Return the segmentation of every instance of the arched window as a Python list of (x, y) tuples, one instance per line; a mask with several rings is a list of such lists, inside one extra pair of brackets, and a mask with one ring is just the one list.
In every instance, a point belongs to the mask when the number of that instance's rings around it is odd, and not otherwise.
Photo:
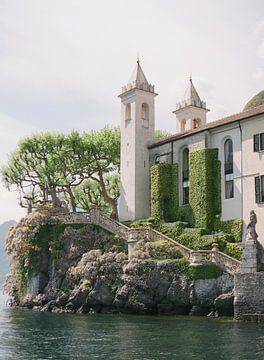
[(183, 200), (183, 204), (189, 204), (189, 150), (190, 149), (186, 148), (183, 150), (182, 157), (182, 188)]
[(193, 124), (192, 125), (193, 129), (194, 129), (198, 128), (201, 124), (201, 120), (199, 119), (193, 119)]
[(141, 109), (141, 116), (143, 120), (148, 120), (149, 118), (149, 109), (148, 104), (144, 103), (143, 102)]
[(125, 111), (125, 120), (131, 120), (131, 105), (129, 102), (126, 106)]
[(229, 199), (234, 197), (234, 185), (233, 164), (233, 143), (231, 139), (227, 139), (224, 144), (224, 163), (225, 183), (225, 199)]
[(184, 132), (185, 131), (186, 121), (185, 119), (182, 119), (180, 125), (181, 123), (181, 130), (179, 131)]
[(160, 157), (161, 156), (157, 155), (155, 157), (155, 164), (159, 164), (160, 162)]
[(148, 104), (144, 103), (143, 103), (141, 107), (141, 116), (143, 123), (143, 127), (148, 128), (149, 126), (149, 108)]

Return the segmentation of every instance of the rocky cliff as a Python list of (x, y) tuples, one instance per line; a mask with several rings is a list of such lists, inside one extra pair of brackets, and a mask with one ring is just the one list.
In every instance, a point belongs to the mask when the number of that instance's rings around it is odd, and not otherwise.
[(166, 242), (148, 243), (140, 241), (137, 247), (136, 256), (129, 261), (126, 252), (126, 244), (120, 239), (94, 225), (63, 225), (56, 217), (41, 213), (34, 213), (20, 221), (18, 225), (10, 231), (7, 241), (7, 248), (12, 260), (12, 270), (7, 280), (6, 289), (11, 298), (11, 306), (24, 306), (38, 310), (57, 312), (77, 312), (81, 313), (96, 312), (118, 312), (164, 314), (189, 314), (206, 315), (212, 311), (221, 314), (232, 315), (233, 307), (233, 277), (213, 265), (193, 267), (181, 257), (176, 247)]

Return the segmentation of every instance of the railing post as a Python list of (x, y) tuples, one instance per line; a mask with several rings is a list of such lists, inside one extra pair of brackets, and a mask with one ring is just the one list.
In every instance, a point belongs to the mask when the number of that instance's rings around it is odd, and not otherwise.
[(91, 223), (98, 224), (100, 223), (100, 210), (97, 208), (95, 207), (91, 209), (90, 212), (90, 219)]
[(139, 239), (138, 238), (138, 231), (135, 229), (130, 229), (128, 235), (127, 243), (128, 247), (128, 257), (129, 261), (135, 254), (135, 250), (136, 244), (137, 243)]
[(211, 261), (216, 264), (217, 264), (218, 260), (217, 262), (218, 255), (217, 257), (219, 251), (218, 244), (214, 243), (212, 246), (211, 253)]

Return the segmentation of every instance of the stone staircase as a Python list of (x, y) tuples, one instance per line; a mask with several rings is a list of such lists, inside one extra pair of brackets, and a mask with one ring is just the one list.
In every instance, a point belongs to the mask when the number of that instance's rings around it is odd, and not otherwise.
[(88, 213), (69, 213), (64, 215), (60, 215), (61, 221), (66, 224), (81, 223), (92, 223), (97, 225), (110, 232), (119, 236), (127, 242), (128, 248), (128, 255), (130, 259), (134, 256), (136, 243), (140, 240), (144, 239), (153, 242), (161, 240), (166, 240), (176, 245), (184, 258), (191, 262), (194, 265), (200, 265), (208, 263), (213, 263), (215, 264), (232, 275), (236, 273), (240, 270), (241, 262), (234, 258), (222, 252), (220, 252), (217, 246), (213, 246), (212, 250), (192, 250), (163, 234), (151, 228), (130, 228), (119, 222), (104, 215), (97, 209), (93, 209)]

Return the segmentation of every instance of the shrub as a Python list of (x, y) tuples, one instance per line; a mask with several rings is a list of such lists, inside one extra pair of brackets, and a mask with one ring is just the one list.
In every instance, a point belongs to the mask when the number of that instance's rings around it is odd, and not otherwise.
[(220, 163), (218, 159), (218, 149), (210, 149), (206, 148), (206, 149), (197, 150), (190, 153), (190, 205), (194, 214), (195, 226), (208, 229), (209, 230), (213, 230), (216, 216), (221, 210), (221, 188)]
[(239, 243), (242, 242), (243, 228), (243, 220), (241, 219), (236, 219), (224, 221), (221, 221), (220, 219), (217, 219), (216, 223), (215, 221), (215, 229), (216, 231), (220, 231), (224, 233), (231, 234), (234, 238), (236, 240), (234, 241)]
[(230, 243), (226, 243), (226, 245), (224, 251), (226, 254), (239, 260), (241, 260), (242, 256), (242, 252), (243, 252), (242, 248), (236, 244)]
[(188, 274), (190, 278), (194, 280), (203, 279), (208, 279), (217, 278), (222, 275), (224, 271), (220, 268), (213, 264), (206, 264), (204, 265), (198, 266), (194, 266), (190, 265), (188, 270)]
[(151, 216), (157, 219), (168, 221), (172, 221), (176, 220), (178, 205), (178, 164), (167, 164), (159, 164), (151, 167)]
[(152, 217), (145, 219), (141, 219), (131, 222), (127, 222), (124, 224), (130, 227), (133, 228), (147, 227), (155, 225), (157, 223), (157, 219), (153, 217)]
[(147, 242), (146, 245), (146, 250), (149, 254), (151, 258), (158, 259), (174, 259), (182, 257), (182, 256), (177, 246), (177, 245), (165, 240), (158, 240), (160, 241), (152, 242)]
[(157, 241), (153, 242), (146, 242), (144, 240), (140, 241), (136, 244), (136, 252), (139, 256), (137, 257), (142, 258), (144, 258), (149, 257), (153, 259), (159, 260), (172, 259), (176, 259), (182, 257), (182, 256), (177, 246), (171, 242), (170, 241), (162, 240)]
[(214, 243), (215, 243), (215, 239), (213, 235), (205, 235), (201, 236), (200, 229), (197, 230), (199, 231), (193, 231), (185, 232), (179, 237), (179, 241), (181, 244), (194, 250), (211, 250), (213, 242)]
[(178, 222), (168, 223), (161, 223), (154, 226), (155, 229), (160, 232), (175, 240), (181, 235), (184, 230), (188, 225), (188, 223), (184, 222), (176, 221)]
[(177, 213), (177, 218), (179, 221), (186, 222), (192, 227), (195, 225), (194, 216), (192, 209), (190, 206), (191, 205), (183, 205), (179, 207)]
[(196, 266), (191, 265), (187, 260), (183, 259), (179, 259), (178, 262), (179, 267), (181, 272), (186, 274), (189, 278), (193, 280), (204, 279), (208, 279), (217, 278), (222, 275), (224, 271), (220, 268), (213, 264), (207, 264)]

